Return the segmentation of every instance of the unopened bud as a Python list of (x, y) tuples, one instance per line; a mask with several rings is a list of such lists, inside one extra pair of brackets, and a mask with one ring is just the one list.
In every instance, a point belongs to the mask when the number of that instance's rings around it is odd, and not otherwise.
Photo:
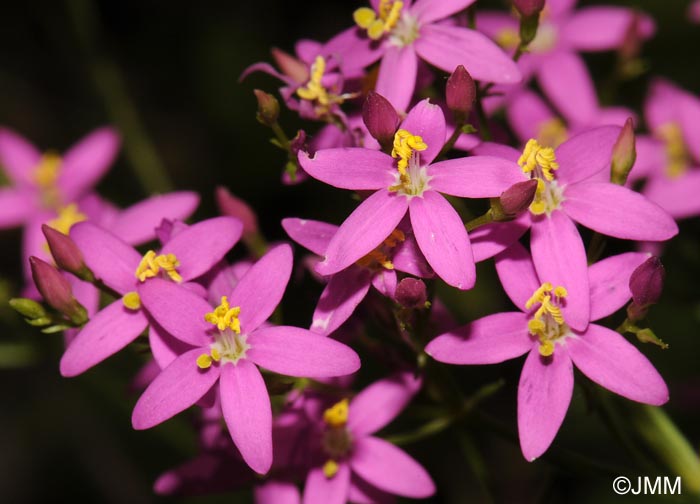
[(544, 8), (545, 4), (545, 0), (513, 0), (513, 5), (521, 17), (531, 17), (539, 14)]
[(278, 100), (270, 94), (255, 88), (254, 93), (258, 103), (257, 120), (261, 123), (267, 126), (271, 126), (277, 122), (279, 116), (280, 108)]
[(446, 87), (446, 98), (447, 106), (459, 120), (464, 121), (470, 112), (476, 97), (476, 86), (473, 79), (463, 65), (459, 65), (447, 80)]
[(525, 181), (516, 183), (501, 194), (500, 199), (500, 204), (503, 211), (506, 215), (517, 215), (528, 209), (535, 196), (538, 184), (537, 178)]
[(94, 281), (94, 276), (85, 263), (82, 255), (77, 246), (70, 237), (49, 226), (44, 223), (42, 230), (52, 255), (58, 267), (86, 281), (90, 282)]
[(422, 280), (414, 278), (408, 277), (401, 280), (396, 287), (395, 296), (396, 301), (401, 305), (407, 308), (425, 308), (427, 300), (427, 292), (425, 284)]
[(636, 157), (634, 126), (632, 118), (628, 118), (625, 123), (613, 147), (612, 155), (611, 174), (611, 181), (616, 184), (621, 185), (625, 184), (629, 173), (635, 163)]
[(376, 92), (370, 90), (363, 105), (362, 114), (363, 120), (371, 136), (375, 138), (385, 150), (392, 145), (393, 139), (399, 124), (400, 119), (395, 109), (388, 100)]
[(74, 324), (80, 325), (87, 321), (87, 313), (85, 309), (75, 298), (72, 293), (72, 289), (68, 281), (56, 268), (36, 257), (29, 258), (33, 279), (44, 300), (53, 308), (69, 317)]
[(525, 47), (531, 43), (535, 38), (537, 33), (539, 22), (540, 12), (544, 9), (545, 0), (513, 0), (513, 5), (520, 15), (520, 24), (519, 31), (521, 47)]
[(14, 298), (9, 300), (9, 303), (11, 307), (23, 316), (30, 320), (46, 318), (47, 312), (41, 304), (31, 299), (25, 298)]
[(666, 272), (663, 265), (658, 257), (652, 256), (634, 270), (630, 277), (629, 286), (632, 296), (634, 302), (641, 306), (647, 306), (657, 303), (660, 298), (663, 289)]
[(249, 236), (258, 233), (258, 223), (256, 215), (246, 202), (230, 193), (226, 188), (220, 186), (216, 188), (215, 196), (218, 208), (221, 215), (229, 216), (237, 218), (243, 223), (243, 236)]

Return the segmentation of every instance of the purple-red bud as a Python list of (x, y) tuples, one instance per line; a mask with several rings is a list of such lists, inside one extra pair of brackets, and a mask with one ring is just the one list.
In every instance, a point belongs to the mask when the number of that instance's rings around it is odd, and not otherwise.
[(58, 267), (79, 277), (87, 281), (93, 281), (94, 277), (86, 265), (80, 251), (77, 246), (70, 237), (45, 224), (42, 227), (42, 231), (46, 239), (52, 255)]
[(395, 296), (396, 301), (401, 305), (407, 308), (413, 309), (418, 308), (425, 308), (427, 297), (427, 292), (425, 284), (422, 280), (414, 278), (408, 277), (401, 280), (396, 287)]
[(219, 186), (216, 190), (215, 196), (218, 208), (221, 215), (238, 218), (243, 223), (243, 237), (257, 234), (259, 230), (257, 218), (254, 212), (246, 202), (230, 193), (226, 188)]
[(448, 108), (457, 116), (464, 120), (468, 115), (476, 98), (476, 86), (472, 77), (463, 65), (459, 65), (447, 80), (446, 87), (446, 100)]
[(73, 295), (71, 286), (67, 279), (56, 268), (42, 260), (32, 256), (29, 258), (33, 279), (40, 293), (45, 301), (53, 308), (69, 317), (72, 321), (78, 325), (84, 323), (87, 319), (87, 314), (84, 307), (77, 301)]
[(513, 0), (513, 6), (518, 12), (521, 16), (527, 18), (532, 17), (540, 13), (544, 8), (545, 4), (545, 0)]
[(393, 143), (394, 136), (400, 122), (400, 119), (397, 112), (388, 100), (374, 91), (370, 91), (363, 105), (362, 112), (363, 120), (371, 136), (375, 138), (383, 148)]
[(534, 198), (536, 193), (538, 183), (537, 178), (525, 181), (516, 183), (501, 194), (500, 199), (500, 204), (503, 211), (506, 215), (517, 215), (528, 209)]
[(611, 167), (611, 181), (616, 184), (621, 185), (625, 184), (629, 173), (633, 166), (636, 160), (634, 124), (632, 118), (628, 118), (625, 123), (613, 147)]
[(662, 293), (666, 273), (663, 265), (658, 257), (652, 256), (634, 270), (630, 277), (629, 286), (634, 303), (640, 306), (645, 307), (657, 303)]
[(272, 95), (258, 89), (253, 89), (258, 103), (257, 120), (265, 125), (270, 126), (276, 123), (279, 117), (280, 107), (278, 100)]

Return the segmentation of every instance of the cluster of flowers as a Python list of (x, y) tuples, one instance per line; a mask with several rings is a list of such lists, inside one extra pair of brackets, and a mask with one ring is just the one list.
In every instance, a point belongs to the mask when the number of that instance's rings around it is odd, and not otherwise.
[[(119, 137), (107, 127), (92, 134), (62, 156), (41, 153), (11, 130), (0, 130), (0, 161), (13, 185), (0, 191), (0, 226), (24, 225), (24, 257), (35, 282), (14, 305), (33, 324), (49, 332), (66, 330), (67, 347), (60, 364), (61, 375), (76, 377), (147, 333), (152, 359), (137, 379), (144, 390), (131, 416), (134, 429), (148, 429), (197, 404), (202, 454), (159, 478), (154, 488), (160, 493), (209, 492), (253, 484), (258, 502), (382, 502), (393, 495), (424, 499), (436, 491), (428, 471), (396, 445), (373, 435), (396, 418), (431, 377), (427, 361), (464, 365), (494, 364), (526, 355), (518, 388), (517, 417), (522, 454), (530, 462), (546, 452), (563, 422), (573, 393), (573, 364), (592, 381), (630, 400), (659, 406), (669, 399), (665, 382), (644, 355), (619, 332), (594, 323), (628, 305), (623, 331), (657, 342), (650, 330), (636, 327), (660, 294), (664, 271), (653, 252), (679, 231), (674, 219), (700, 214), (700, 99), (662, 79), (653, 81), (643, 112), (649, 133), (635, 137), (636, 116), (626, 109), (601, 107), (580, 51), (618, 50), (620, 67), (634, 73), (641, 43), (654, 34), (654, 20), (626, 8), (601, 6), (575, 9), (573, 0), (516, 0), (513, 14), (473, 10), (473, 0), (376, 0), (352, 13), (353, 25), (326, 43), (299, 41), (295, 56), (272, 50), (279, 70), (264, 62), (249, 67), (244, 77), (260, 70), (281, 79), (283, 102), (303, 118), (326, 123), (313, 137), (301, 131), (290, 141), (278, 123), (279, 102), (257, 89), (259, 122), (271, 127), (289, 158), (282, 179), (287, 184), (312, 179), (359, 194), (361, 202), (340, 226), (301, 218), (285, 218), (281, 225), (292, 240), (314, 254), (304, 264), (326, 283), (308, 329), (281, 325), (278, 308), (293, 270), (293, 256), (290, 244), (265, 245), (250, 207), (221, 188), (217, 194), (222, 216), (186, 225), (199, 200), (187, 191), (158, 196), (121, 210), (91, 192), (115, 156)], [(379, 307), (395, 316), (399, 342), (409, 354), (392, 355), (392, 372), (356, 393), (352, 386), (360, 364), (353, 327), (364, 320), (353, 315), (373, 287), (386, 301)], [(470, 290), (476, 283), (475, 263), (493, 258), (501, 285), (518, 310), (492, 314), (457, 328), (430, 286), (439, 280), (456, 289)], [(593, 231), (592, 246), (606, 236), (639, 242), (639, 250), (590, 263), (578, 225)], [(487, 199), (490, 208), (481, 216), (465, 220), (464, 199)], [(439, 82), (440, 70), (449, 74), (443, 99), (419, 99)], [(225, 256), (242, 237), (251, 257), (231, 264)], [(132, 248), (156, 239), (161, 245), (143, 253)], [(100, 292), (115, 299), (100, 309)], [(379, 353), (389, 351), (388, 342), (374, 341)], [(527, 85), (536, 77), (540, 93)], [(302, 497), (296, 484), (305, 480)]]

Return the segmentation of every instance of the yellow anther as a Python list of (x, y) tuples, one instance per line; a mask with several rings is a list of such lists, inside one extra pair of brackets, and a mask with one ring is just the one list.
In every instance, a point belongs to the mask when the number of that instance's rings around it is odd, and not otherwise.
[(332, 406), (332, 407), (325, 410), (323, 417), (324, 422), (331, 427), (342, 427), (346, 425), (349, 412), (349, 403), (348, 399), (343, 399)]
[(353, 14), (353, 18), (355, 22), (360, 28), (367, 29), (378, 19), (375, 12), (372, 8), (366, 7), (362, 7), (355, 10)]
[[(530, 309), (536, 304), (540, 305), (528, 322), (528, 330), (530, 334), (537, 337), (540, 343), (539, 351), (542, 356), (549, 356), (553, 354), (555, 348), (554, 343), (557, 339), (568, 333), (568, 330), (559, 304), (567, 295), (566, 289), (562, 286), (553, 287), (551, 283), (545, 282), (537, 289), (526, 303), (526, 308)], [(551, 299), (554, 294), (554, 301)]]
[(538, 127), (537, 139), (541, 145), (553, 148), (557, 148), (562, 143), (568, 139), (568, 131), (563, 121), (558, 118), (553, 118), (543, 122)]
[(324, 75), (326, 67), (326, 60), (320, 55), (316, 57), (316, 58), (311, 68), (311, 73), (309, 81), (305, 87), (298, 88), (296, 92), (299, 97), (305, 100), (314, 101), (318, 101), (319, 104), (326, 106), (330, 103), (329, 93), (322, 84), (322, 79)]
[(690, 162), (690, 157), (679, 125), (675, 123), (667, 123), (658, 128), (658, 134), (664, 142), (666, 156), (667, 162), (665, 171), (667, 176), (671, 178), (676, 178), (684, 174), (688, 169)]
[(543, 147), (536, 139), (530, 139), (527, 143), (523, 152), (518, 161), (518, 163), (524, 173), (534, 173), (537, 178), (543, 178), (548, 181), (554, 180), (554, 176), (553, 171), (559, 169), (554, 150), (550, 147)]
[(339, 465), (334, 460), (330, 459), (323, 464), (323, 472), (326, 477), (330, 479), (336, 475), (339, 469)]
[(241, 310), (239, 306), (231, 307), (226, 296), (222, 296), (220, 305), (215, 308), (213, 312), (205, 314), (205, 321), (217, 326), (220, 331), (226, 330), (227, 328), (233, 330), (236, 334), (240, 334), (241, 330), (240, 326), (239, 315)]
[(141, 305), (140, 297), (138, 293), (134, 291), (125, 294), (122, 298), (123, 305), (130, 310), (136, 310), (140, 309)]
[(504, 28), (497, 33), (495, 39), (496, 43), (501, 47), (505, 49), (515, 49), (520, 42), (520, 38), (517, 30), (513, 28)]
[(553, 292), (555, 297), (558, 298), (563, 298), (567, 297), (568, 293), (567, 289), (562, 286), (557, 286), (554, 290)]
[(544, 298), (548, 292), (549, 292), (554, 288), (550, 282), (545, 282), (535, 291), (529, 300), (525, 303), (525, 308), (529, 310), (533, 305), (537, 303), (541, 303)]
[(394, 269), (394, 264), (388, 257), (390, 250), (394, 248), (400, 243), (405, 241), (405, 234), (400, 230), (396, 228), (384, 241), (381, 245), (357, 261), (356, 264), (362, 267), (369, 268), (379, 265), (385, 269), (392, 270)]
[(43, 189), (48, 189), (54, 187), (58, 178), (62, 162), (61, 156), (54, 152), (49, 151), (44, 154), (34, 172), (34, 179), (38, 186)]
[(554, 343), (550, 340), (544, 340), (540, 342), (539, 350), (538, 348), (540, 354), (544, 357), (548, 357), (552, 355), (554, 351)]
[(221, 360), (221, 354), (217, 348), (213, 347), (212, 347), (210, 351), (211, 358), (215, 361), (217, 362)]
[(157, 255), (155, 251), (149, 250), (143, 257), (137, 268), (135, 275), (142, 282), (149, 278), (156, 277), (161, 270), (165, 271), (169, 278), (176, 282), (182, 282), (182, 277), (175, 269), (181, 265), (173, 253)]
[(363, 7), (356, 10), (353, 14), (354, 21), (358, 27), (367, 30), (367, 36), (373, 40), (377, 40), (393, 29), (397, 24), (400, 18), (404, 2), (397, 0), (381, 0), (378, 15), (372, 8)]
[(70, 230), (74, 224), (87, 220), (87, 216), (78, 210), (78, 206), (74, 203), (68, 205), (63, 207), (58, 210), (58, 216), (46, 223), (48, 226), (68, 236)]
[(546, 324), (540, 319), (534, 318), (528, 321), (528, 329), (531, 335), (537, 335), (542, 334), (546, 327)]
[(197, 365), (200, 369), (207, 369), (211, 367), (213, 361), (211, 356), (208, 354), (204, 353), (199, 356), (196, 361)]
[(395, 133), (393, 147), (391, 154), (393, 158), (397, 158), (398, 162), (397, 167), (402, 176), (402, 183), (403, 181), (403, 176), (407, 176), (406, 168), (408, 167), (409, 160), (415, 151), (422, 151), (426, 150), (428, 146), (424, 142), (422, 137), (415, 135), (404, 129), (400, 129)]

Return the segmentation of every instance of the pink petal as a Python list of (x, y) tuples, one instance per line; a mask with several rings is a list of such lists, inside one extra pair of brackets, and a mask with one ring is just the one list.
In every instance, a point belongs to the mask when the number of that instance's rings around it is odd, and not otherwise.
[(605, 178), (609, 179), (609, 173), (612, 155), (612, 149), (620, 133), (620, 128), (616, 126), (602, 126), (579, 134), (571, 138), (559, 146), (556, 150), (556, 157), (560, 167), (556, 173), (557, 179), (563, 183), (570, 184), (585, 180), (606, 170)]
[(318, 255), (323, 256), (332, 238), (338, 229), (338, 226), (320, 221), (294, 218), (286, 218), (282, 220), (282, 226), (291, 239)]
[(387, 425), (399, 415), (420, 389), (421, 385), (421, 379), (408, 372), (403, 372), (382, 380), (375, 382), (367, 387), (352, 399), (349, 407), (348, 428), (354, 436), (360, 437), (366, 435), (373, 434)]
[(435, 493), (435, 486), (429, 474), (420, 464), (399, 448), (388, 442), (374, 437), (361, 437), (355, 441), (354, 451), (350, 463), (352, 470), (369, 483), (384, 491), (404, 497), (419, 498), (427, 498)]
[(310, 470), (307, 476), (303, 497), (303, 504), (345, 504), (347, 501), (351, 474), (350, 467), (345, 463), (339, 463), (338, 472), (331, 478), (327, 478), (320, 467), (314, 468)]
[(57, 182), (65, 201), (72, 201), (78, 198), (91, 189), (108, 170), (116, 157), (120, 144), (120, 137), (113, 128), (105, 127), (94, 131), (81, 140), (65, 153)]
[(560, 17), (572, 11), (578, 0), (547, 0), (546, 6), (549, 10), (552, 17), (555, 18)]
[(565, 303), (562, 309), (566, 323), (575, 329), (582, 330), (588, 325), (590, 313), (590, 306), (589, 287), (586, 254), (582, 240), (574, 224), (563, 211), (554, 211), (549, 217), (544, 216), (534, 219), (531, 229), (531, 249), (534, 265), (541, 283), (550, 282), (554, 287), (563, 286), (568, 292)]
[(111, 233), (88, 222), (82, 222), (73, 226), (70, 231), (70, 236), (79, 248), (87, 265), (102, 282), (122, 295), (135, 289), (137, 281), (135, 274), (137, 268), (141, 260), (140, 254), (133, 248)]
[(389, 270), (383, 269), (371, 276), (371, 283), (375, 288), (379, 292), (384, 296), (390, 298), (394, 298), (397, 285), (397, 277), (396, 270)]
[(381, 58), (385, 51), (384, 45), (375, 43), (361, 30), (354, 26), (336, 35), (323, 46), (322, 52), (324, 56), (329, 56), (339, 63), (345, 73), (363, 69)]
[(366, 482), (357, 475), (352, 475), (348, 497), (348, 501), (357, 504), (395, 504), (396, 498), (392, 495), (380, 490)]
[(254, 487), (254, 495), (256, 504), (301, 504), (301, 498), (299, 490), (294, 483), (277, 480), (268, 480)]
[(220, 366), (213, 366), (204, 370), (199, 368), (196, 361), (200, 355), (207, 352), (209, 348), (196, 348), (181, 355), (159, 374), (143, 393), (137, 402), (132, 414), (132, 426), (137, 430), (147, 429), (159, 424), (193, 405), (203, 397), (216, 382), (220, 375)]
[(432, 24), (421, 27), (421, 35), (414, 43), (415, 49), (419, 56), (431, 64), (449, 73), (453, 72), (458, 65), (463, 64), (474, 79), (498, 83), (518, 83), (521, 79), (521, 74), (516, 64), (493, 42), (484, 35), (476, 31), (465, 28), (443, 24)]
[(521, 155), (521, 151), (509, 146), (493, 142), (483, 142), (473, 149), (473, 154), (480, 156), (489, 156), (498, 157), (516, 163)]
[(502, 252), (520, 239), (530, 229), (530, 217), (529, 212), (524, 212), (518, 218), (512, 221), (502, 222), (496, 222), (482, 226), (474, 230), (469, 233), (475, 263), (477, 263), (491, 258)]
[(405, 111), (408, 107), (414, 92), (418, 68), (418, 58), (413, 47), (409, 45), (401, 48), (390, 45), (382, 58), (375, 88), (376, 92), (384, 97), (399, 111)]
[(562, 346), (557, 346), (552, 356), (545, 358), (535, 348), (530, 352), (523, 367), (518, 388), (518, 428), (522, 454), (531, 463), (548, 449), (564, 420), (573, 392), (573, 367), (571, 359)]
[(430, 103), (429, 99), (425, 99), (416, 104), (401, 123), (400, 128), (404, 129), (415, 135), (420, 136), (427, 145), (427, 149), (420, 152), (420, 158), (422, 166), (429, 164), (434, 160), (441, 150), (446, 140), (446, 126), (445, 117), (443, 112), (439, 105)]
[(326, 251), (325, 260), (317, 265), (316, 271), (323, 275), (330, 275), (346, 268), (376, 248), (394, 231), (406, 212), (408, 205), (407, 198), (385, 189), (381, 189), (373, 194), (359, 205), (340, 227), (330, 242)]
[(29, 191), (25, 189), (7, 188), (2, 187), (0, 190), (0, 229), (13, 228), (21, 225), (29, 219), (36, 210), (34, 202), (34, 195)]
[(7, 128), (0, 128), (0, 164), (3, 170), (15, 185), (34, 185), (34, 171), (38, 166), (41, 159), (41, 153), (26, 139), (17, 133)]
[(615, 312), (625, 304), (630, 298), (629, 280), (632, 272), (648, 258), (650, 254), (635, 252), (630, 252), (606, 258), (589, 267), (589, 273), (591, 321), (599, 320)]
[(148, 334), (150, 350), (159, 369), (164, 369), (168, 366), (180, 355), (192, 349), (192, 345), (186, 343), (179, 339), (174, 337), (167, 332), (151, 317), (149, 320), (149, 334)]
[(666, 403), (669, 398), (669, 391), (663, 379), (648, 359), (634, 346), (618, 333), (602, 326), (591, 324), (585, 333), (578, 337), (566, 338), (566, 346), (575, 365), (589, 378), (603, 387), (632, 400), (657, 406)]
[(598, 102), (592, 80), (583, 60), (578, 54), (565, 50), (559, 50), (546, 55), (546, 64), (540, 66), (538, 70), (538, 81), (545, 94), (568, 121), (586, 124), (591, 122), (598, 107)]
[(520, 312), (505, 312), (491, 315), (482, 318), (437, 337), (428, 344), (425, 351), (438, 361), (450, 364), (489, 364), (498, 363), (521, 356), (531, 349), (533, 344), (527, 328), (528, 316)]
[(502, 158), (489, 156), (473, 156), (439, 162), (430, 166), (428, 172), (431, 177), (429, 185), (432, 190), (455, 196), (470, 198), (481, 198), (496, 197), (515, 183), (524, 181), (525, 177), (518, 165)]
[(211, 342), (210, 332), (214, 326), (204, 320), (205, 314), (214, 311), (212, 307), (202, 298), (185, 287), (159, 278), (152, 278), (139, 285), (138, 291), (142, 304), (148, 312), (168, 333), (182, 341), (197, 346), (204, 346)]
[(242, 359), (235, 365), (228, 363), (221, 366), (221, 377), (220, 388), (221, 406), (225, 420), (234, 443), (239, 450), (246, 463), (257, 473), (264, 474), (270, 469), (273, 457), (272, 438), (272, 414), (269, 395), (263, 378), (256, 366), (248, 360)]
[(371, 190), (389, 187), (394, 181), (394, 175), (396, 171), (393, 158), (381, 152), (368, 149), (349, 147), (318, 150), (311, 158), (307, 152), (300, 151), (298, 158), (303, 169), (311, 176), (334, 187), (356, 190)]
[(696, 161), (700, 161), (700, 122), (698, 119), (700, 116), (700, 99), (697, 95), (684, 94), (681, 101), (680, 108), (680, 124), (687, 149)]
[(630, 240), (659, 241), (666, 240), (678, 234), (678, 228), (674, 220), (660, 207), (635, 191), (607, 182), (585, 182), (568, 186), (565, 191), (565, 200), (562, 207), (570, 217), (585, 226), (602, 234)]
[(450, 285), (463, 290), (470, 289), (475, 283), (476, 273), (469, 238), (461, 219), (445, 198), (435, 191), (426, 191), (422, 198), (418, 197), (412, 199), (410, 203), (410, 217), (417, 242), (426, 259), (437, 275)]
[(352, 266), (333, 275), (323, 291), (314, 312), (310, 329), (314, 332), (325, 336), (331, 334), (350, 317), (361, 301), (365, 298), (370, 286), (370, 271), (358, 267)]
[(680, 114), (680, 106), (684, 102), (685, 92), (673, 83), (663, 78), (655, 78), (650, 85), (644, 105), (644, 113), (646, 121), (651, 131), (656, 133), (659, 128), (665, 124), (678, 121)]
[(421, 25), (425, 25), (435, 21), (440, 20), (457, 13), (465, 9), (475, 2), (475, 0), (418, 0), (410, 10), (411, 15), (416, 16)]
[(525, 89), (517, 93), (506, 108), (506, 114), (510, 125), (520, 141), (525, 142), (532, 138), (538, 139), (540, 133), (540, 129), (544, 123), (556, 118), (554, 113), (541, 97), (532, 91)]
[(142, 201), (120, 212), (109, 228), (111, 232), (129, 244), (136, 245), (152, 240), (155, 236), (155, 228), (159, 226), (164, 219), (171, 220), (184, 220), (194, 212), (199, 202), (199, 196), (195, 193), (187, 191), (181, 191), (152, 197)]
[(261, 328), (249, 335), (248, 343), (252, 346), (247, 353), (249, 359), (262, 367), (274, 372), (291, 376), (306, 377), (321, 377), (342, 376), (355, 372), (360, 366), (360, 360), (356, 353), (346, 345), (304, 329), (287, 326), (273, 326), (265, 328)]
[(677, 219), (692, 217), (700, 215), (700, 174), (700, 170), (696, 169), (692, 169), (681, 176), (672, 179), (662, 175), (655, 177), (648, 182), (643, 191), (644, 196), (649, 200), (657, 204), (661, 207), (673, 217)]
[(242, 331), (248, 333), (253, 331), (270, 317), (281, 300), (290, 277), (293, 265), (293, 258), (291, 248), (288, 244), (282, 244), (271, 249), (246, 272), (235, 287), (229, 298), (230, 306), (240, 306), (241, 310), (239, 317)]
[(532, 258), (530, 254), (524, 246), (518, 242), (515, 242), (507, 249), (496, 257), (495, 264), (497, 273), (501, 283), (508, 296), (518, 309), (524, 312), (527, 311), (525, 305), (542, 283), (539, 279)]
[(648, 135), (636, 135), (635, 141), (636, 152), (637, 156), (633, 167), (628, 177), (628, 182), (636, 181), (643, 178), (654, 176), (661, 168), (665, 166), (667, 161), (664, 144), (660, 141)]
[[(637, 14), (633, 11), (625, 8), (608, 6), (597, 6), (578, 9), (566, 21), (561, 28), (560, 33), (567, 44), (580, 51), (603, 51), (615, 49), (622, 46)], [(647, 19), (647, 24), (654, 21)]]
[(141, 310), (134, 311), (127, 309), (119, 299), (97, 313), (82, 329), (68, 347), (60, 362), (60, 371), (62, 376), (69, 377), (78, 375), (109, 357), (125, 347), (139, 336), (146, 328), (148, 324), (146, 317)]

